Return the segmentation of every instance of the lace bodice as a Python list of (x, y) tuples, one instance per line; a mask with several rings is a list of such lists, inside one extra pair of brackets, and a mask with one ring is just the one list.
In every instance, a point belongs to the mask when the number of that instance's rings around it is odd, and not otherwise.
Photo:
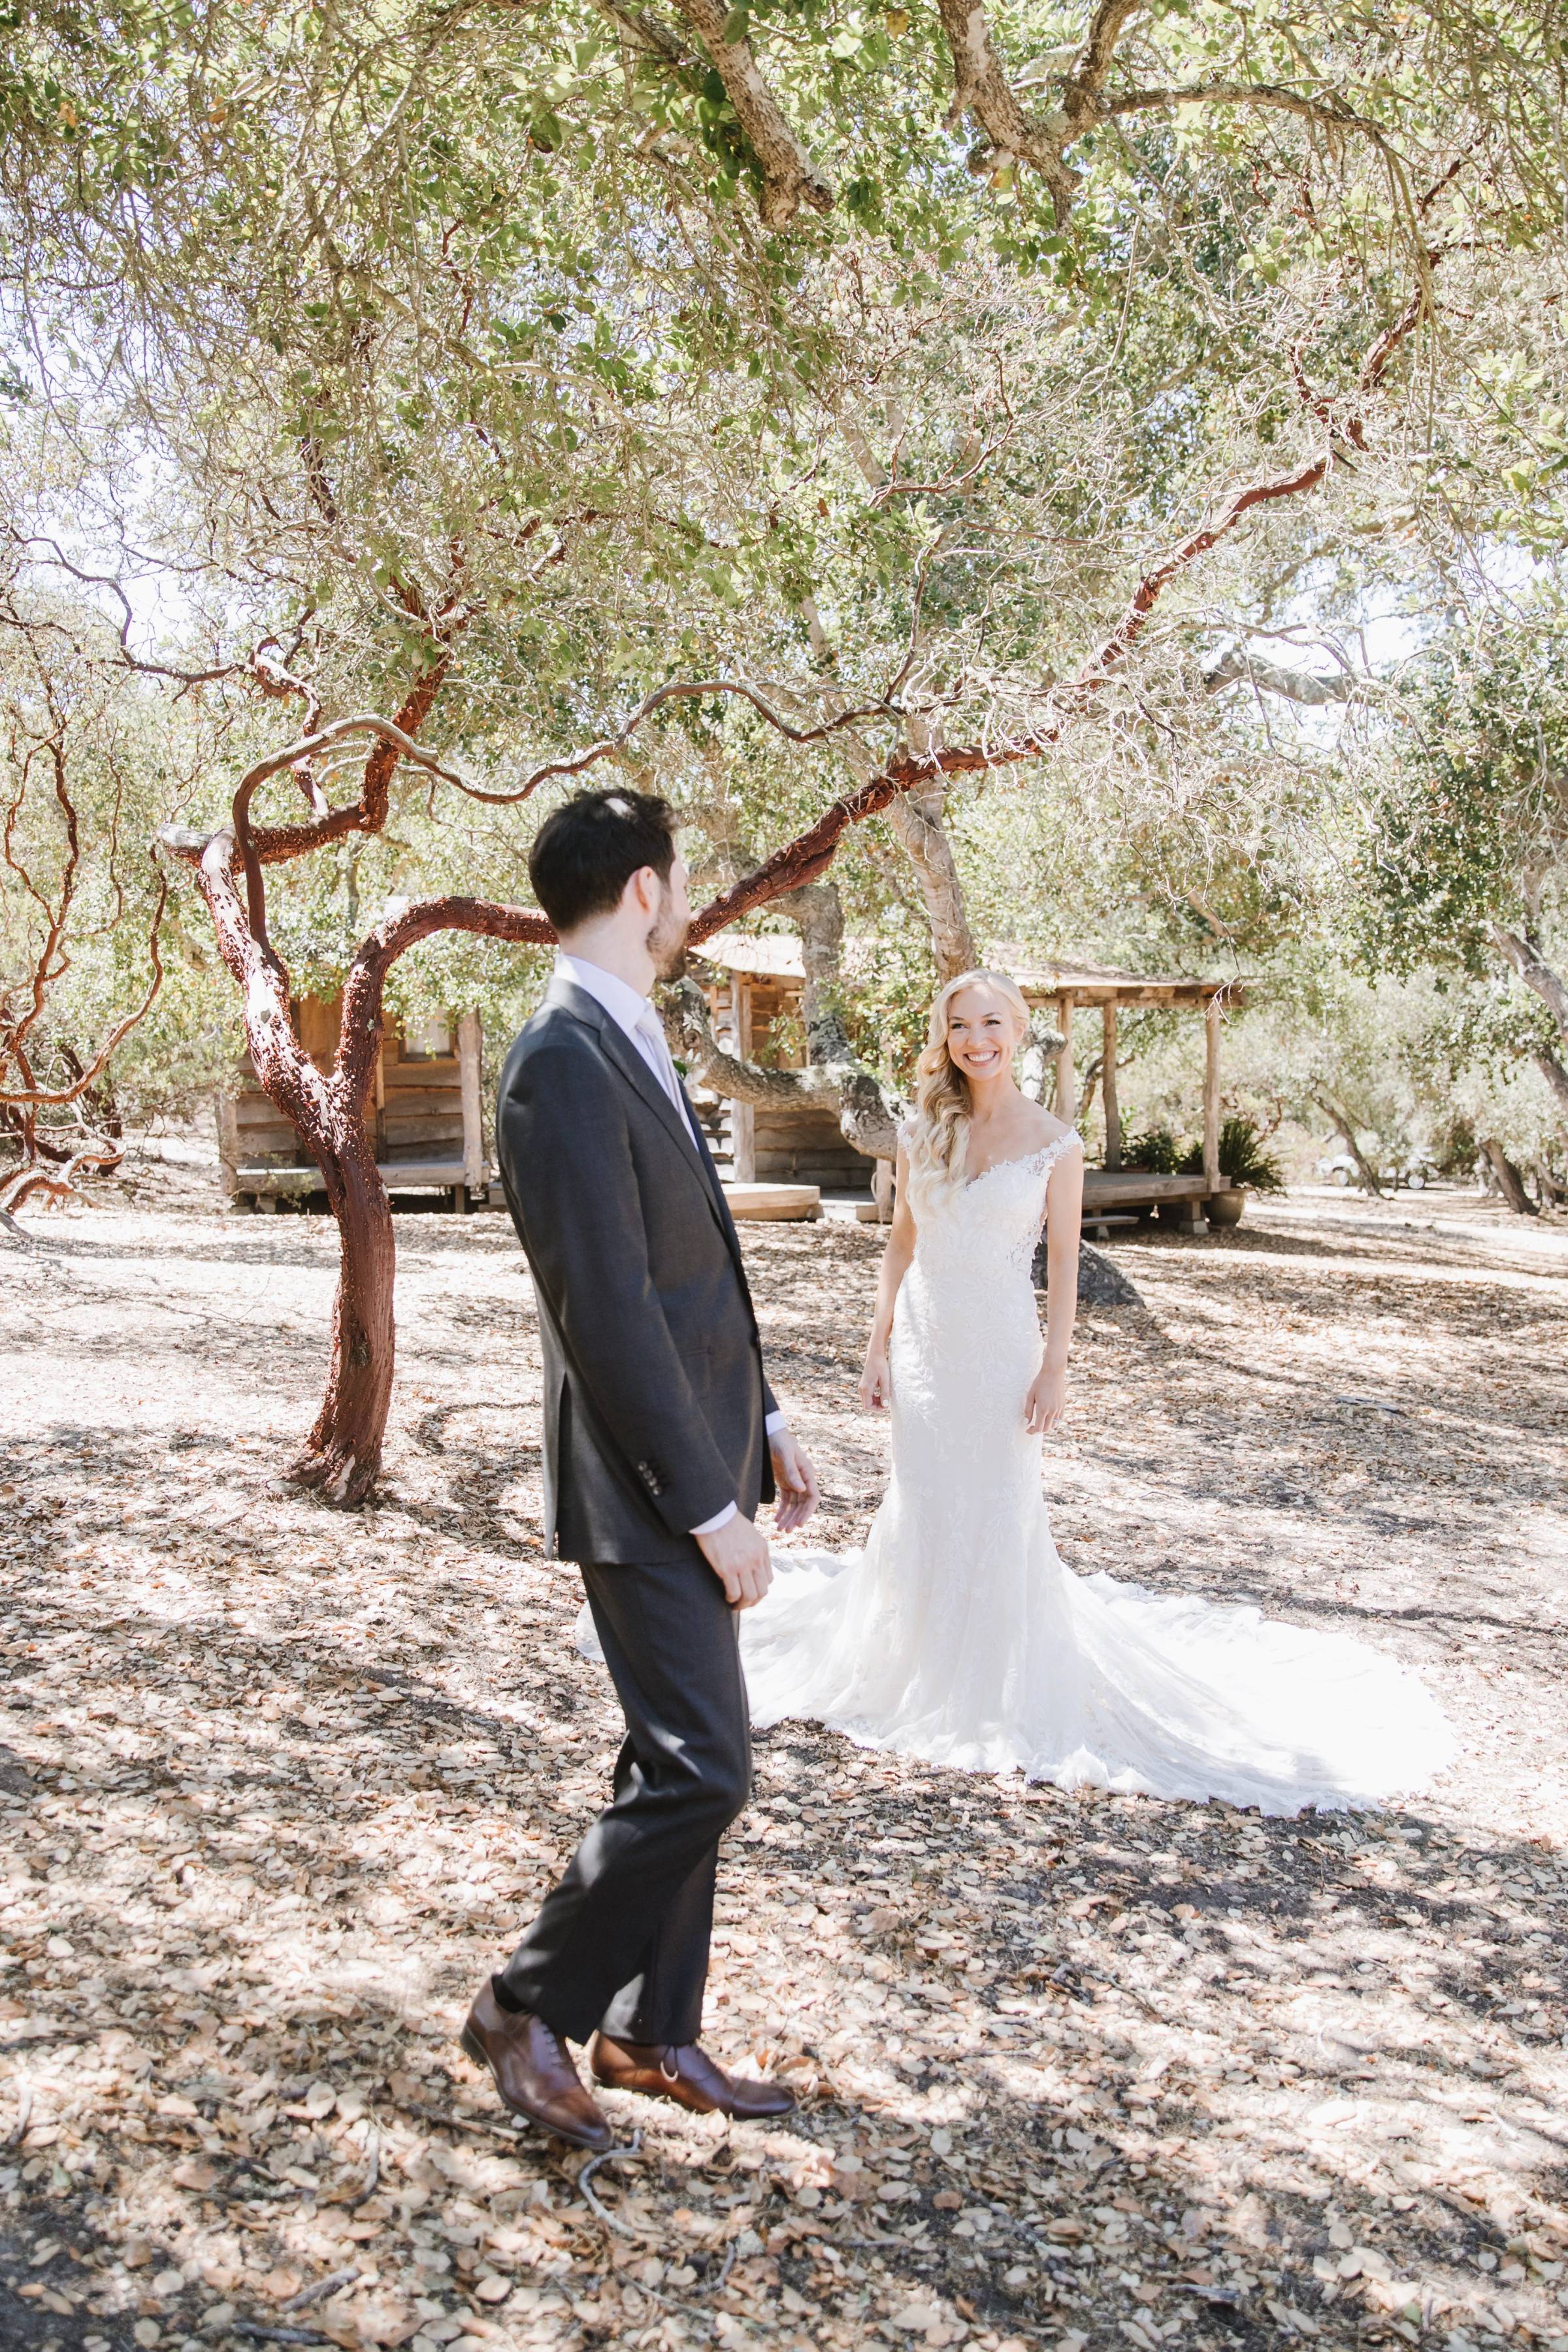
[(1052, 1168), (1070, 1149), (1082, 1147), (1076, 1130), (1070, 1129), (1032, 1154), (1005, 1160), (960, 1184), (942, 1184), (920, 1175), (911, 1176), (910, 1203), (916, 1225), (915, 1265), (931, 1277), (950, 1270), (969, 1279), (987, 1274), (1028, 1276), (1042, 1223)]

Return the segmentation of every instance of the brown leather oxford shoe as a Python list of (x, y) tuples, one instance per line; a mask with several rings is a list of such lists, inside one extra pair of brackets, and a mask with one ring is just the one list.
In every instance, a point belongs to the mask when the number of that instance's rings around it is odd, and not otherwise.
[(595, 2153), (611, 2147), (614, 2139), (608, 2122), (583, 2084), (561, 2038), (531, 2012), (503, 2011), (488, 1982), (478, 1994), (459, 2039), (468, 2057), (489, 2067), (504, 2105), (558, 2136)]
[(588, 2063), (595, 2081), (604, 2087), (668, 2098), (697, 2113), (720, 2112), (736, 2120), (776, 2118), (794, 2110), (795, 2094), (778, 2084), (727, 2074), (699, 2045), (638, 2045), (620, 2042), (598, 2032), (588, 2047)]

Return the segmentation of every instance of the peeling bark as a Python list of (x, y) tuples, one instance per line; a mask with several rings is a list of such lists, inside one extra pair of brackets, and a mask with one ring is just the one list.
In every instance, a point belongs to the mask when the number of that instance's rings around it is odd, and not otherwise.
[(905, 792), (889, 803), (889, 817), (911, 861), (925, 901), (941, 984), (979, 966), (982, 959), (969, 923), (963, 892), (949, 837), (942, 822), (946, 793), (940, 787)]
[(290, 1015), (289, 973), (256, 929), (237, 877), (238, 852), (234, 834), (226, 828), (205, 843), (197, 869), (197, 882), (213, 920), (220, 953), (242, 994), (247, 1040), (258, 1080), (319, 1167), (340, 1237), (340, 1276), (333, 1302), (331, 1360), (321, 1410), (287, 1475), (336, 1507), (353, 1507), (365, 1500), (379, 1473), (395, 1362), (395, 1248), (390, 1203), (376, 1166), (368, 1111), (379, 1045), (384, 978), (399, 953), (438, 929), (459, 929), (539, 944), (552, 937), (542, 917), (529, 910), (456, 897), (419, 902), (377, 928), (362, 945), (345, 982), (338, 1051), (332, 1071), (323, 1075), (300, 1045)]
[(299, 1041), (290, 1014), (289, 976), (276, 956), (257, 938), (236, 877), (236, 839), (226, 828), (206, 844), (197, 871), (198, 885), (213, 921), (220, 954), (242, 995), (246, 1037), (258, 1083), (286, 1117), (320, 1170), (340, 1236), (340, 1275), (332, 1309), (331, 1359), (321, 1410), (287, 1475), (339, 1506), (363, 1502), (379, 1471), (395, 1356), (394, 1284), (395, 1255), (389, 1200), (376, 1171), (373, 1140), (366, 1129), (363, 1099), (343, 1084), (342, 1055), (331, 1077), (320, 1071)]
[(731, 13), (723, 0), (675, 0), (680, 14), (704, 44), (763, 174), (758, 211), (764, 226), (775, 230), (786, 227), (803, 204), (822, 214), (831, 210), (836, 199), (832, 183), (815, 162), (785, 118), (757, 63), (749, 39), (727, 40), (724, 29)]

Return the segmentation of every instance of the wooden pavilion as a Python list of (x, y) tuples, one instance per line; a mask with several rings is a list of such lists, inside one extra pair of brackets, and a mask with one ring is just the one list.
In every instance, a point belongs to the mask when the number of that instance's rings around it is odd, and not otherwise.
[[(1071, 959), (1038, 959), (1017, 947), (994, 947), (987, 961), (1014, 978), (1029, 1004), (1049, 1010), (1066, 1043), (1057, 1063), (1052, 1109), (1070, 1121), (1079, 1108), (1075, 1072), (1075, 1014), (1097, 1010), (1102, 1040), (1101, 1083), (1106, 1130), (1105, 1164), (1086, 1171), (1084, 1224), (1092, 1234), (1155, 1213), (1190, 1231), (1205, 1231), (1205, 1203), (1225, 1187), (1218, 1164), (1222, 1010), (1245, 1002), (1237, 982), (1173, 975), (1138, 975)], [(1125, 1166), (1115, 1069), (1118, 1018), (1122, 1009), (1184, 1008), (1202, 1016), (1205, 1033), (1202, 1173), (1167, 1175)], [(803, 962), (799, 940), (790, 935), (719, 932), (691, 960), (706, 992), (716, 1035), (737, 1055), (789, 1068), (804, 1066)], [(738, 1185), (817, 1186), (848, 1202), (872, 1202), (876, 1164), (846, 1142), (831, 1113), (715, 1102), (709, 1107), (709, 1121), (722, 1174)]]
[[(383, 1027), (374, 1080), (375, 1150), (379, 1172), (389, 1193), (446, 1193), (458, 1212), (487, 1195), (489, 1174), (481, 1103), (481, 1028), (477, 1009)], [(258, 1210), (277, 1210), (280, 1197), (304, 1197), (323, 1189), (321, 1173), (286, 1118), (259, 1087), (247, 1055), (217, 1104), (219, 1156), (230, 1196)], [(290, 1005), (301, 1044), (324, 1073), (334, 1064), (342, 999), (309, 996)]]
[[(1074, 960), (1030, 960), (1021, 951), (998, 946), (989, 959), (995, 969), (1011, 973), (1030, 1005), (1049, 1006), (1065, 1044), (1058, 1059), (1052, 1108), (1070, 1122), (1079, 1110), (1074, 1054), (1074, 1014), (1081, 1008), (1100, 1012), (1102, 1046), (1100, 1079), (1106, 1133), (1104, 1166), (1085, 1171), (1084, 1227), (1102, 1233), (1110, 1223), (1128, 1222), (1152, 1209), (1193, 1232), (1207, 1230), (1203, 1207), (1215, 1193), (1226, 1189), (1219, 1167), (1222, 1011), (1243, 1004), (1245, 993), (1236, 982), (1163, 975), (1137, 975)], [(1203, 1015), (1205, 1046), (1203, 1093), (1202, 1173), (1167, 1175), (1125, 1167), (1116, 1074), (1118, 1016), (1121, 1009), (1183, 1008)]]

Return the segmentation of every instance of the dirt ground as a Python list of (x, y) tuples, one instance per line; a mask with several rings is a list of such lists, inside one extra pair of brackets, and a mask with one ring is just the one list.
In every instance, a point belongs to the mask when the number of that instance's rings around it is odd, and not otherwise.
[[(614, 2097), (625, 2155), (580, 2181), (584, 2159), (507, 2121), (454, 2039), (464, 2010), (600, 1801), (617, 1727), (606, 1682), (572, 1649), (574, 1580), (540, 1557), (536, 1340), (528, 1282), (502, 1217), (400, 1217), (402, 1364), (382, 1498), (349, 1517), (292, 1496), (275, 1474), (314, 1408), (335, 1250), (321, 1220), (225, 1214), (197, 1154), (0, 1245), (0, 2344), (42, 2352), (275, 2345), (553, 2346), (1230, 2347), (1285, 2340), (1568, 2347), (1563, 1648), (1568, 1228), (1505, 1222), (1474, 1196), (1285, 1200), (1208, 1244), (1153, 1236), (1114, 1248), (1145, 1300), (1081, 1328), (1071, 1427), (1047, 1459), (1058, 1538), (1068, 1561), (1359, 1630), (1424, 1674), (1462, 1732), (1462, 1760), (1431, 1797), (1386, 1815), (1267, 1820), (1223, 1808), (1065, 1795), (872, 1758), (802, 1725), (759, 1740), (757, 1800), (726, 1848), (707, 2037), (718, 2053), (781, 2070), (804, 2094), (788, 2128), (736, 2127)], [(752, 1229), (747, 1244), (775, 1383), (826, 1474), (826, 1540), (858, 1540), (881, 1486), (885, 1433), (850, 1403), (879, 1236), (834, 1226)]]

